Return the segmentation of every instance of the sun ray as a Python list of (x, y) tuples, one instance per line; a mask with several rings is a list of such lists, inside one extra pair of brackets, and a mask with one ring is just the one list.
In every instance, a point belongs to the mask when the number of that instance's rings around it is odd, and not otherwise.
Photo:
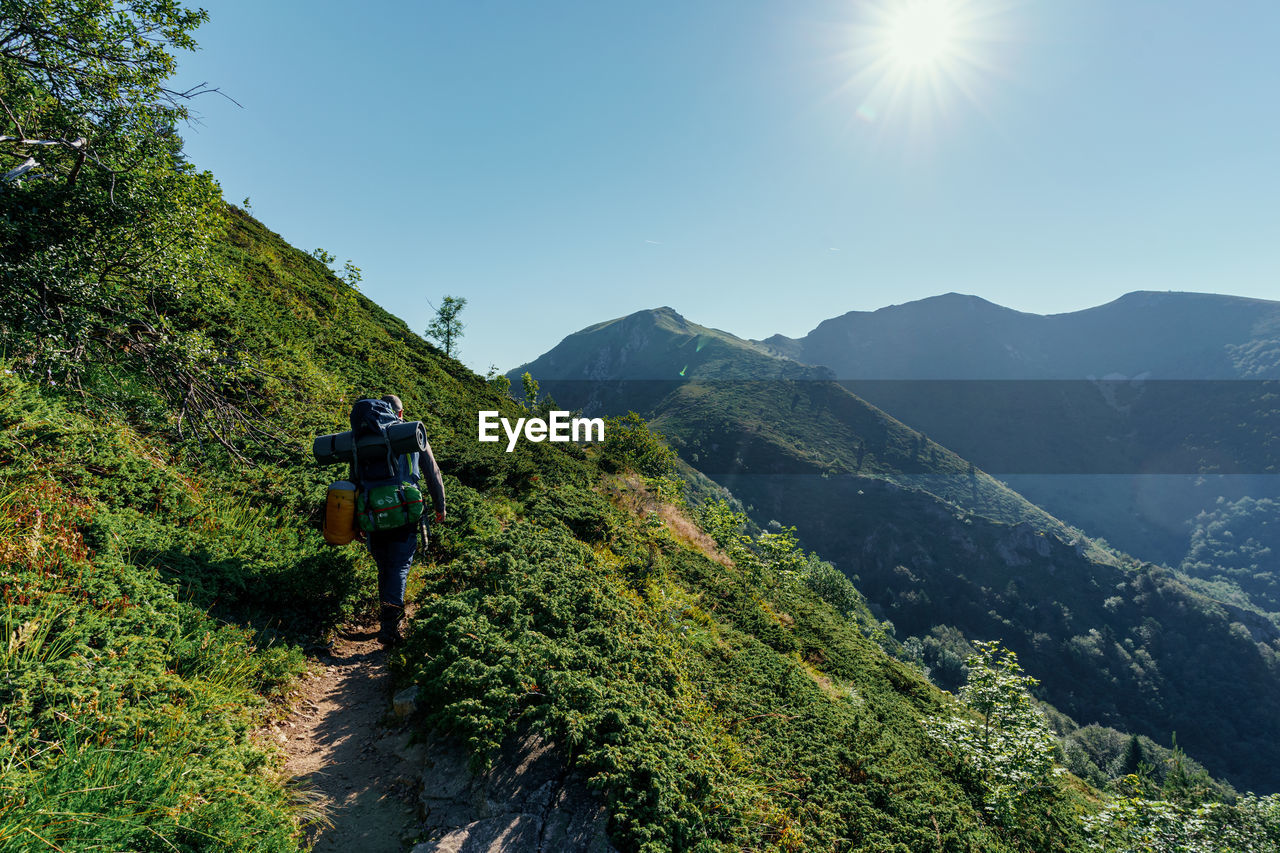
[(846, 57), (853, 70), (840, 88), (855, 96), (855, 117), (864, 124), (901, 125), (911, 133), (930, 130), (965, 103), (985, 114), (982, 102), (986, 83), (999, 74), (998, 47), (1009, 36), (1003, 29), (1008, 11), (1021, 0), (871, 0), (859, 5), (859, 19), (851, 28)]

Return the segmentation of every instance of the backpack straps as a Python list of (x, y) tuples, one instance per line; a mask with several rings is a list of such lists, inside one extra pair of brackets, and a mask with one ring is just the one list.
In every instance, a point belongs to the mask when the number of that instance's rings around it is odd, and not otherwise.
[(399, 470), (391, 446), (391, 442), (387, 435), (387, 426), (379, 423), (379, 431), (381, 435), (386, 455), (388, 470), (391, 475), (399, 480)]

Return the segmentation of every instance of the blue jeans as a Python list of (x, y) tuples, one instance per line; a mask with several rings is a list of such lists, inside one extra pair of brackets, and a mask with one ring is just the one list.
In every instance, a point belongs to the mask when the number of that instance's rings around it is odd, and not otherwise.
[(368, 548), (377, 565), (380, 602), (403, 606), (407, 579), (417, 546), (418, 527), (417, 523), (390, 530), (369, 532), (368, 537)]

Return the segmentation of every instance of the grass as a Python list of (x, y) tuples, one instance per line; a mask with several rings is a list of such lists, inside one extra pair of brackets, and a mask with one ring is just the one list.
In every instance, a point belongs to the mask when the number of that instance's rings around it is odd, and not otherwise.
[(0, 670), (7, 672), (35, 663), (63, 657), (69, 652), (73, 644), (72, 635), (54, 630), (59, 621), (64, 619), (71, 611), (45, 599), (37, 599), (31, 606), (20, 608), (10, 602), (6, 602), (3, 620), (0, 624)]
[[(280, 821), (277, 793), (265, 778), (252, 776), (240, 782), (210, 787), (206, 795), (192, 795), (188, 732), (179, 726), (161, 730), (145, 740), (125, 745), (102, 743), (92, 731), (65, 721), (45, 732), (34, 748), (21, 748), (7, 738), (0, 742), (0, 792), (0, 847), (13, 853), (55, 850), (93, 851), (292, 850), (290, 821)], [(304, 817), (301, 805), (284, 806), (295, 820)], [(242, 821), (226, 821), (222, 814), (234, 811)]]
[[(268, 707), (262, 697), (281, 693), (303, 666), (296, 647), (262, 644), (254, 630), (218, 622), (164, 577), (165, 552), (139, 544), (178, 543), (194, 526), (193, 482), (154, 448), (140, 459), (134, 451), (145, 440), (123, 424), (89, 420), (37, 396), (11, 374), (0, 375), (0, 459), (7, 466), (0, 506), (0, 596), (0, 848), (6, 850), (297, 851), (297, 822), (305, 811), (271, 775), (272, 752), (252, 741), (251, 732)], [(243, 513), (220, 520), (221, 530), (246, 519)], [(239, 537), (236, 545), (252, 547), (261, 540)], [(264, 521), (256, 535), (276, 536)]]

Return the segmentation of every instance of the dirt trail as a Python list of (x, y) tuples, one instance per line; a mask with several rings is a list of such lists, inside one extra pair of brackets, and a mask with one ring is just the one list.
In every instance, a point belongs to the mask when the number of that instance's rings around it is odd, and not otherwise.
[(606, 837), (607, 810), (554, 745), (531, 733), (513, 734), (503, 743), (489, 772), (472, 775), (467, 750), (453, 739), (432, 737), (424, 744), (411, 744), (411, 730), (392, 716), (392, 683), (374, 625), (362, 625), (338, 637), (295, 696), (292, 714), (269, 730), (287, 752), (286, 773), (306, 791), (317, 796), (332, 825), (312, 827), (308, 835), (316, 853), (525, 853), (616, 853)]
[(318, 794), (333, 826), (314, 826), (310, 833), (315, 853), (358, 851), (362, 853), (403, 853), (420, 831), (416, 801), (422, 746), (409, 746), (410, 732), (390, 719), (391, 679), (386, 667), (386, 654), (376, 639), (376, 625), (360, 625), (336, 638), (329, 653), (317, 661), (321, 668), (305, 679), (294, 702), (294, 714), (273, 726), (274, 735), (287, 751), (286, 773), (309, 790)]

